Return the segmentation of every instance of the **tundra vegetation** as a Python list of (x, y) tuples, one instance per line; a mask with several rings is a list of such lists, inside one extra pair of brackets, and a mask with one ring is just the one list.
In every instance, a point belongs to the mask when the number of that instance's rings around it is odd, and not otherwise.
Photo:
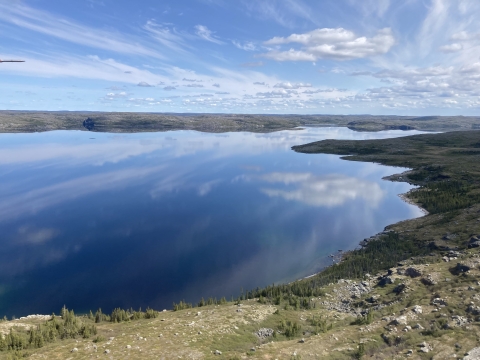
[(62, 112), (0, 111), (0, 132), (7, 133), (30, 132), (38, 132), (56, 130), (86, 130), (96, 132), (145, 132), (179, 130), (194, 130), (208, 132), (249, 131), (262, 133), (295, 128), (302, 126), (336, 126), (347, 127), (353, 130), (360, 131), (405, 130), (440, 131), (456, 131), (480, 129), (480, 117), (448, 116), (426, 116), (422, 117), (408, 116), (337, 115), (272, 115), (238, 114), (184, 114), (162, 113), (146, 113)]
[(0, 356), (7, 358), (89, 359), (98, 355), (121, 359), (135, 358), (242, 359), (252, 358), (273, 359), (409, 359), (477, 358), (480, 335), (480, 189), (480, 132), (460, 131), (449, 133), (420, 135), (384, 140), (349, 141), (327, 140), (295, 147), (292, 150), (313, 156), (317, 153), (338, 154), (351, 161), (367, 161), (410, 168), (407, 172), (390, 176), (387, 180), (407, 182), (419, 186), (405, 195), (408, 200), (418, 204), (429, 212), (426, 216), (390, 225), (383, 232), (363, 241), (358, 249), (346, 253), (340, 262), (325, 269), (317, 275), (287, 284), (276, 284), (243, 292), (234, 300), (201, 299), (195, 305), (181, 300), (168, 311), (115, 309), (107, 315), (100, 310), (79, 316), (63, 307), (59, 316), (52, 316), (47, 319), (27, 318), (0, 322)]

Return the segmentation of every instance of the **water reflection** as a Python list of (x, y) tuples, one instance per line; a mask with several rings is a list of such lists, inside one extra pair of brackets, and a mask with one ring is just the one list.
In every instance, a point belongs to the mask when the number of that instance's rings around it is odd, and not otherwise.
[(345, 176), (340, 174), (335, 174), (324, 176), (315, 176), (310, 173), (272, 173), (261, 176), (262, 180), (272, 183), (283, 183), (284, 185), (295, 184), (295, 188), (287, 190), (268, 188), (261, 189), (262, 192), (271, 197), (281, 197), (286, 200), (299, 201), (308, 205), (330, 207), (343, 205), (346, 202), (361, 198), (368, 202), (371, 207), (377, 207), (383, 197), (384, 193), (378, 184), (374, 182)]
[(362, 139), (407, 135), (407, 132), (357, 133), (344, 128), (312, 128), (265, 134), (237, 133), (210, 134), (187, 131), (133, 134), (95, 134), (95, 140), (87, 132), (55, 132), (36, 134), (0, 134), (0, 229), (2, 234), (0, 252), (0, 314), (21, 316), (32, 313), (57, 311), (64, 304), (80, 311), (101, 307), (107, 310), (113, 307), (170, 307), (172, 302), (182, 299), (195, 302), (201, 297), (238, 295), (241, 290), (307, 275), (327, 264), (326, 255), (333, 251), (355, 247), (361, 239), (381, 230), (386, 224), (421, 215), (418, 209), (401, 201), (396, 195), (409, 190), (408, 184), (382, 182), (381, 177), (404, 170), (372, 164), (342, 161), (338, 156), (297, 154), (290, 150), (291, 146), (325, 138)]

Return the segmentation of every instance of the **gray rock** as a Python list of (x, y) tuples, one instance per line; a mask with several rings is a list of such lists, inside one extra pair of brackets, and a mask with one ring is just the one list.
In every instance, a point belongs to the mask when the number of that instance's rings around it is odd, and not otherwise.
[(417, 324), (413, 326), (413, 329), (424, 330), (424, 327), (417, 323)]
[(422, 314), (423, 312), (423, 310), (421, 306), (419, 305), (415, 305), (412, 310), (414, 313), (418, 314)]
[(70, 351), (73, 353), (74, 352), (78, 352), (78, 348), (74, 348)]
[(299, 343), (305, 343), (305, 339), (303, 337), (300, 341), (299, 339)]
[(435, 285), (438, 283), (430, 276), (432, 275), (428, 275), (428, 276), (421, 279), (420, 281), (425, 285), (430, 286)]
[(126, 348), (129, 349), (131, 348), (131, 345), (126, 345)]
[(480, 347), (476, 347), (478, 348), (474, 348), (467, 352), (465, 358), (464, 356), (463, 360), (480, 360)]
[(444, 240), (452, 240), (456, 238), (458, 236), (455, 234), (450, 234), (449, 233), (445, 234), (442, 238)]
[(214, 353), (216, 355), (222, 355), (222, 352), (218, 350), (215, 350)]
[(480, 247), (480, 241), (478, 240), (471, 242), (468, 244), (468, 248), (475, 248)]
[(104, 351), (105, 354), (109, 354), (110, 352), (111, 351), (107, 349)]
[(475, 304), (472, 303), (468, 306), (467, 311), (467, 312), (472, 314), (473, 315), (480, 315), (480, 307), (475, 305)]
[(447, 301), (445, 299), (441, 298), (435, 298), (432, 302), (433, 305), (446, 306), (448, 305)]
[(392, 322), (393, 325), (406, 325), (407, 323), (407, 317), (405, 316), (402, 316), (395, 318)]
[(273, 335), (274, 331), (273, 329), (269, 328), (260, 328), (255, 334), (260, 340), (264, 339)]

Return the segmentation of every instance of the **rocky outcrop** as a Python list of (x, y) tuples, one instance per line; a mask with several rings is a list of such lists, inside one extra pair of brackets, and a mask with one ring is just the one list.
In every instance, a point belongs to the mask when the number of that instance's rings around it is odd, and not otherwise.
[(254, 334), (261, 340), (263, 340), (273, 335), (274, 334), (274, 330), (270, 328), (261, 328)]

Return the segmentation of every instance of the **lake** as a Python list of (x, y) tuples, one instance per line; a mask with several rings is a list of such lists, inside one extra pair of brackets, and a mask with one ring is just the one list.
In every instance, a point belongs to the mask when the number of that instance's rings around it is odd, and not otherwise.
[(327, 255), (355, 248), (361, 240), (383, 230), (386, 225), (423, 215), (420, 209), (402, 201), (397, 195), (412, 188), (409, 184), (384, 181), (382, 177), (407, 170), (374, 164), (346, 161), (335, 155), (301, 154), (291, 151), (291, 146), (324, 139), (369, 139), (404, 136), (419, 133), (414, 131), (355, 132), (346, 128), (312, 127), (266, 134), (240, 132), (217, 134), (188, 131), (123, 134), (62, 131), (22, 134), (0, 134), (0, 316), (23, 316), (35, 313), (58, 313), (63, 304), (80, 312), (101, 308), (110, 313), (113, 307), (171, 309), (173, 302), (184, 300), (195, 303), (202, 297), (237, 297), (241, 291), (274, 283), (289, 281), (312, 274), (333, 261)]

